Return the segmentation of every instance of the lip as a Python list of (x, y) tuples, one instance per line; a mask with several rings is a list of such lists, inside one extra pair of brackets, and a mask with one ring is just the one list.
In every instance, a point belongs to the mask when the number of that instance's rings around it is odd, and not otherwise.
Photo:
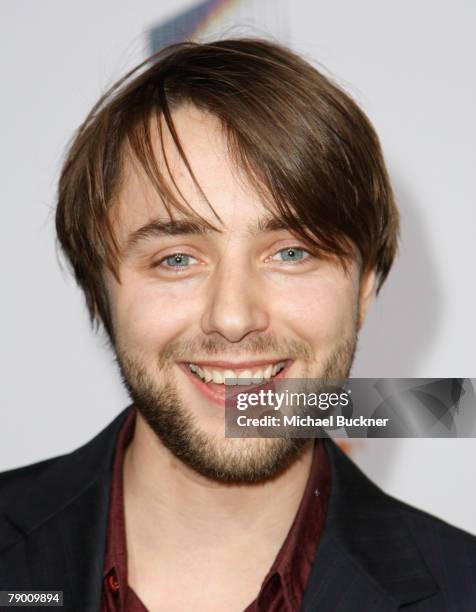
[(261, 359), (263, 360), (245, 361), (235, 362), (215, 360), (217, 361), (188, 361), (184, 363), (186, 364), (191, 363), (198, 366), (203, 367), (214, 367), (226, 369), (248, 369), (261, 366), (268, 365), (275, 365), (278, 363), (288, 361), (287, 359)]
[[(236, 386), (230, 387), (223, 384), (210, 383), (206, 383), (192, 373), (187, 364), (190, 363), (212, 367), (212, 363), (218, 367), (228, 367), (232, 369), (231, 365), (225, 366), (218, 366), (219, 363), (225, 363), (229, 364), (231, 362), (213, 362), (187, 362), (178, 364), (180, 368), (195, 386), (200, 393), (209, 401), (223, 408), (225, 407), (225, 393), (228, 388), (228, 398), (243, 391), (243, 387), (249, 390), (248, 386), (244, 387)], [(257, 365), (285, 362), (284, 368), (275, 376), (256, 385), (256, 390), (264, 388), (275, 380), (285, 377), (294, 360), (288, 359), (276, 360), (278, 361), (244, 362), (240, 362), (240, 366), (245, 367), (252, 367), (250, 366), (241, 366), (246, 363)], [(230, 394), (230, 388), (237, 391)]]

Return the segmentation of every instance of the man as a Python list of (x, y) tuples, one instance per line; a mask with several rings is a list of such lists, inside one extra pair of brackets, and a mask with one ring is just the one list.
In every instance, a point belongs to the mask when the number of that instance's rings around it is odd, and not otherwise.
[(228, 40), (202, 45), (186, 43), (170, 47), (136, 69), (98, 101), (74, 139), (61, 174), (56, 222), (59, 240), (85, 296), (92, 322), (103, 323), (133, 403), (94, 439), (73, 453), (1, 474), (0, 590), (63, 590), (66, 610), (84, 610), (381, 611), (400, 609), (442, 611), (476, 609), (476, 540), (472, 536), (385, 495), (330, 441), (277, 438), (239, 439), (224, 437), (224, 379), (229, 377), (274, 378), (346, 378), (350, 372), (359, 331), (372, 300), (391, 268), (397, 246), (398, 216), (378, 140), (367, 118), (348, 96), (303, 60), (284, 48), (260, 40)]

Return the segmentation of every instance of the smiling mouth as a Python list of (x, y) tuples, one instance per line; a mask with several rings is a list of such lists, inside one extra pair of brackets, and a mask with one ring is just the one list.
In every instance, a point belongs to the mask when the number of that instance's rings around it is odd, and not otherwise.
[(253, 367), (243, 368), (222, 368), (200, 365), (192, 363), (187, 363), (188, 368), (192, 374), (204, 383), (212, 383), (220, 385), (249, 385), (250, 382), (257, 383), (272, 379), (280, 373), (287, 365), (287, 360), (283, 360), (278, 362)]

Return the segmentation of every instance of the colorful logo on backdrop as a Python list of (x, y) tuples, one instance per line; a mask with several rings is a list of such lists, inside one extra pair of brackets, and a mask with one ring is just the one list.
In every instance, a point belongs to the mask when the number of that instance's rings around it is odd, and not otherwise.
[(149, 45), (152, 53), (156, 52), (168, 45), (192, 38), (198, 34), (221, 16), (224, 11), (239, 3), (239, 0), (206, 0), (195, 5), (191, 8), (180, 13), (152, 28), (149, 34)]

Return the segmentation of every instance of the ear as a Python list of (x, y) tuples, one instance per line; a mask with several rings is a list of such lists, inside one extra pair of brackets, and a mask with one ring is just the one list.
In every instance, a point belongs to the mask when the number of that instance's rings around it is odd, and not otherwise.
[(362, 273), (359, 292), (359, 313), (358, 330), (362, 327), (367, 313), (375, 298), (377, 281), (377, 276), (373, 268)]

